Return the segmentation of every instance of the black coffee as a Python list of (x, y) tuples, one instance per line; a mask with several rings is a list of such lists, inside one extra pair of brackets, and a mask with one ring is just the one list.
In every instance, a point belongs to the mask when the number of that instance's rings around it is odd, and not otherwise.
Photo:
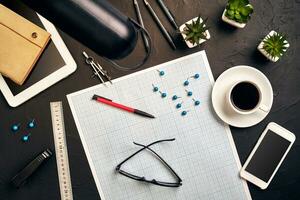
[(260, 95), (258, 90), (256, 86), (251, 83), (247, 82), (240, 82), (242, 83), (238, 83), (232, 90), (231, 95), (231, 100), (235, 107), (236, 107), (242, 110), (250, 110), (255, 108), (259, 102), (260, 98)]

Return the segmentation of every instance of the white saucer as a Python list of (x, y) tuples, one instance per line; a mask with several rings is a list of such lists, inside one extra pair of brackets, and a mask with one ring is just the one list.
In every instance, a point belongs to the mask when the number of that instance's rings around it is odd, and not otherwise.
[(255, 82), (261, 89), (262, 95), (262, 103), (266, 106), (271, 110), (273, 102), (273, 92), (272, 87), (269, 81), (265, 75), (261, 72), (253, 67), (245, 66), (237, 66), (229, 69), (224, 72), (219, 76), (214, 85), (212, 92), (212, 101), (213, 107), (217, 115), (226, 123), (233, 126), (238, 127), (249, 127), (254, 125), (260, 122), (267, 116), (268, 112), (258, 111), (247, 115), (239, 114), (229, 109), (225, 102), (226, 102), (226, 92), (236, 83), (241, 80), (245, 81), (246, 80)]

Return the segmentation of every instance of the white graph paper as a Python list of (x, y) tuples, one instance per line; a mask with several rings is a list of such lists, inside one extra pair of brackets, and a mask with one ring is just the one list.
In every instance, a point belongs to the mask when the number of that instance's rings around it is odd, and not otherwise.
[[(251, 199), (247, 185), (238, 175), (241, 166), (229, 127), (224, 125), (215, 115), (211, 103), (211, 91), (214, 80), (204, 50), (197, 53), (184, 57), (114, 80), (112, 85), (108, 87), (101, 85), (96, 86), (71, 94), (67, 96), (97, 187), (102, 199), (111, 200), (153, 200), (210, 199), (214, 200), (223, 199), (235, 200)], [(124, 159), (141, 148), (133, 144), (133, 141), (147, 145), (155, 140), (175, 138), (175, 141), (156, 144), (152, 148), (166, 160), (169, 165), (176, 171), (183, 181), (183, 185), (178, 188), (168, 188), (135, 181), (115, 172), (115, 167)], [(174, 177), (170, 173), (151, 153), (144, 151), (123, 165), (125, 170), (150, 179), (154, 178), (163, 181), (174, 181)], [(136, 108), (153, 114), (156, 118), (152, 119), (146, 118), (99, 103), (91, 99), (94, 94), (112, 99), (116, 102)], [(200, 74), (200, 79), (189, 78), (190, 85), (183, 87), (183, 82), (189, 77), (193, 76), (196, 72)], [(166, 92), (168, 96), (162, 99), (159, 92), (153, 92), (152, 84), (158, 87), (161, 92)], [(187, 97), (185, 89), (193, 92), (193, 97)], [(194, 106), (193, 98), (201, 102), (200, 106)], [(181, 110), (175, 107), (178, 102), (183, 102)], [(170, 98), (175, 94), (181, 98), (175, 101)], [(158, 70), (164, 70), (165, 76), (159, 76)], [(180, 116), (183, 110), (189, 111), (186, 116)]]

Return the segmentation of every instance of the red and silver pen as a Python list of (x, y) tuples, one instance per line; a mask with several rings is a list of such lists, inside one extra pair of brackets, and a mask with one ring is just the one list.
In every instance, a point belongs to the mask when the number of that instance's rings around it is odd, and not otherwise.
[(145, 116), (143, 117), (155, 118), (154, 116), (150, 114), (140, 110), (128, 107), (124, 105), (116, 103), (111, 100), (104, 97), (98, 96), (99, 95), (94, 95), (92, 99), (105, 104), (121, 109), (138, 115)]

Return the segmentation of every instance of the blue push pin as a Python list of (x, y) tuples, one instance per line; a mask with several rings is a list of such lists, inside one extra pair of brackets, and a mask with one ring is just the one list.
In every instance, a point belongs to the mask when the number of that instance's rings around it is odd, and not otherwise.
[(164, 98), (168, 95), (164, 92), (159, 91), (161, 95), (162, 98)]
[(190, 91), (186, 90), (187, 94), (187, 96), (192, 96), (193, 95), (192, 91)]
[(158, 71), (160, 76), (164, 76), (165, 74), (165, 72), (164, 71), (156, 70)]
[(178, 98), (182, 98), (177, 96), (178, 95), (173, 95), (172, 97), (172, 101), (173, 99), (174, 101), (178, 99)]
[(200, 101), (198, 100), (193, 99), (194, 103), (195, 107), (196, 106), (200, 105)]
[(18, 131), (20, 127), (20, 124), (15, 124), (11, 126), (11, 130), (14, 132)]
[(182, 111), (181, 114), (183, 116), (187, 115), (187, 112), (189, 111)]
[(29, 138), (30, 134), (26, 134), (28, 135), (24, 135), (22, 138), (23, 143), (24, 142), (28, 142), (29, 140)]
[(176, 105), (177, 110), (178, 109), (182, 107), (182, 104), (183, 102), (179, 103)]
[(32, 120), (28, 123), (28, 128), (34, 128), (35, 126), (35, 120), (34, 119)]
[(157, 92), (159, 89), (156, 85), (155, 87), (154, 84), (152, 84), (153, 88), (153, 92)]
[(195, 80), (196, 79), (197, 79), (201, 76), (197, 73), (193, 76)]
[(185, 81), (184, 81), (183, 85), (186, 86), (190, 85), (189, 84), (189, 81), (187, 80)]

